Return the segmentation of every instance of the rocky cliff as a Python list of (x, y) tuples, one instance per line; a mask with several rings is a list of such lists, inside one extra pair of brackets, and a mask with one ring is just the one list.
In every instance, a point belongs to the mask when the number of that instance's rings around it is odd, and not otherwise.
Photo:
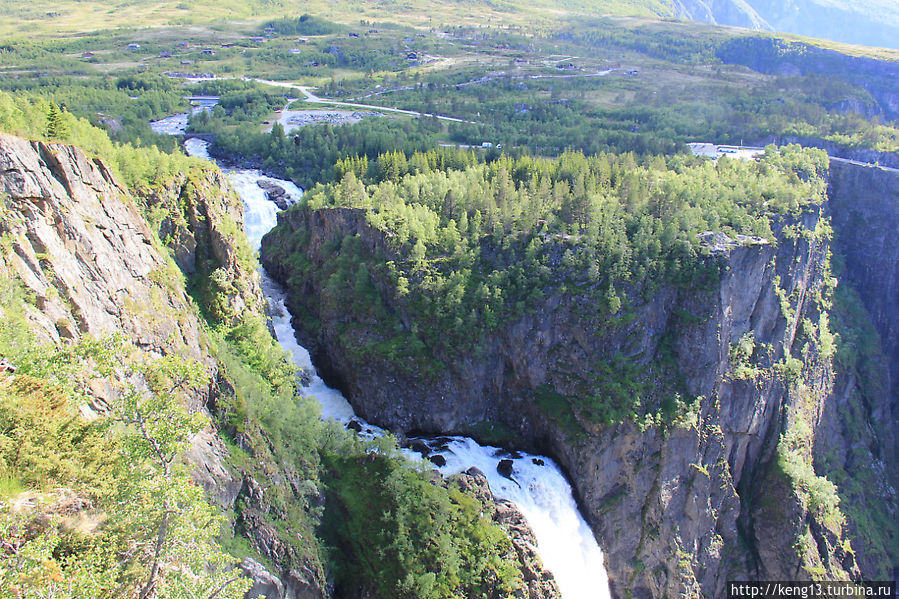
[[(834, 502), (810, 501), (809, 490), (819, 481), (813, 472), (798, 469), (811, 460), (814, 432), (831, 385), (830, 349), (821, 350), (821, 339), (829, 334), (823, 310), (829, 290), (827, 219), (821, 208), (811, 208), (776, 225), (776, 244), (709, 234), (704, 241), (720, 276), (705, 288), (664, 287), (628, 290), (629, 309), (611, 318), (597, 312), (590, 297), (572, 292), (547, 294), (538, 307), (497, 330), (466, 355), (436, 355), (443, 367), (431, 372), (411, 372), (384, 353), (357, 351), (385, 336), (375, 321), (345, 306), (319, 300), (328, 294), (311, 279), (296, 276), (300, 266), (324, 264), (343, 238), (356, 237), (376, 261), (393, 259), (385, 238), (366, 223), (364, 211), (347, 209), (294, 210), (281, 214), (280, 226), (263, 241), (263, 263), (277, 278), (292, 285), (291, 304), (303, 342), (364, 417), (398, 431), (458, 432), (483, 437), (489, 431), (506, 431), (506, 443), (550, 454), (565, 467), (604, 552), (614, 594), (621, 597), (722, 596), (726, 580), (750, 577), (768, 579), (850, 578), (859, 575), (851, 554), (842, 544), (842, 529)], [(664, 408), (640, 421), (603, 422), (593, 419), (571, 398), (584, 397), (586, 387), (600, 403), (616, 401), (621, 388), (650, 400), (653, 390), (641, 390), (628, 375), (636, 369), (663, 388), (681, 390), (660, 401)], [(406, 327), (415, 325), (376, 280), (389, 309)]]
[(816, 464), (838, 483), (863, 572), (870, 578), (889, 578), (891, 570), (899, 560), (899, 525), (895, 516), (899, 511), (899, 443), (896, 432), (899, 421), (899, 309), (899, 234), (899, 172), (883, 168), (833, 161), (829, 195), (835, 238), (834, 249), (843, 264), (839, 272), (840, 286), (834, 311), (840, 322), (837, 329), (842, 338), (837, 363), (835, 393), (825, 407), (822, 419), (821, 443), (816, 448)]
[[(837, 233), (837, 249), (846, 261), (845, 277), (859, 293), (879, 333), (882, 348), (890, 364), (890, 381), (893, 386), (899, 375), (899, 274), (896, 267), (899, 262), (899, 244), (895, 226), (899, 221), (899, 170), (833, 161), (829, 195), (834, 229)], [(892, 408), (899, 407), (894, 393)]]
[(231, 325), (237, 323), (242, 315), (249, 312), (262, 313), (265, 309), (265, 303), (254, 269), (253, 249), (249, 247), (243, 234), (243, 205), (231, 188), (222, 172), (211, 168), (198, 168), (177, 175), (163, 185), (134, 190), (136, 198), (158, 237), (170, 251), (175, 262), (187, 278), (190, 288), (201, 296), (211, 319)]
[[(58, 344), (88, 336), (99, 338), (118, 333), (150, 356), (174, 355), (201, 362), (212, 375), (213, 385), (190, 396), (190, 410), (207, 411), (234, 389), (209, 348), (209, 342), (192, 298), (185, 292), (184, 277), (138, 210), (139, 202), (118, 183), (104, 163), (68, 145), (29, 141), (0, 134), (0, 191), (3, 195), (3, 274), (20, 279), (31, 295), (33, 306), (27, 313), (33, 327), (46, 342)], [(221, 230), (242, 225), (242, 212), (222, 209), (237, 206), (232, 196), (221, 194), (222, 175), (211, 170), (191, 174), (204, 184), (189, 188), (176, 182), (159, 195), (173, 197), (190, 217), (174, 235), (184, 251), (174, 253), (185, 268), (194, 264), (192, 255), (204, 256), (207, 271), (221, 269), (240, 284), (241, 291), (226, 295), (228, 308), (243, 313), (260, 309), (261, 297), (256, 273), (242, 271), (236, 258), (240, 244)], [(232, 509), (239, 500), (265, 513), (270, 510), (266, 501), (252, 501), (253, 469), (238, 469), (217, 428), (208, 427), (195, 437), (187, 458), (195, 464), (194, 477), (221, 506)], [(284, 535), (262, 519), (240, 525), (258, 552), (276, 566), (292, 596), (321, 597), (326, 593), (321, 565), (312, 543), (296, 543), (291, 552), (276, 553), (273, 549)], [(94, 412), (104, 413), (115, 398), (113, 389), (102, 380), (90, 381)], [(267, 466), (275, 470), (284, 466), (274, 463)]]
[(5, 266), (20, 277), (34, 294), (36, 311), (31, 313), (44, 337), (54, 342), (87, 334), (98, 336), (120, 331), (149, 351), (178, 348), (194, 359), (202, 358), (199, 327), (195, 321), (180, 326), (175, 316), (188, 310), (189, 298), (182, 292), (174, 291), (164, 284), (178, 285), (150, 230), (104, 164), (71, 147), (4, 136), (0, 138), (0, 160), (3, 168), (0, 188), (6, 197), (4, 227), (9, 244), (4, 250)]
[(740, 27), (757, 30), (770, 30), (771, 26), (761, 17), (751, 5), (744, 0), (673, 0), (672, 4), (677, 16), (697, 21)]

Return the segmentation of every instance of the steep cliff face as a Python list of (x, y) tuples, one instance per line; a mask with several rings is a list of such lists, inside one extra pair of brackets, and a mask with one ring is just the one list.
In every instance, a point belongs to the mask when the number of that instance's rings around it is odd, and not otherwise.
[(3, 135), (0, 139), (1, 190), (7, 196), (4, 223), (9, 242), (7, 267), (19, 276), (34, 293), (37, 310), (31, 313), (45, 337), (52, 341), (89, 334), (97, 336), (121, 331), (143, 348), (156, 352), (175, 347), (194, 359), (202, 358), (199, 327), (195, 321), (179, 325), (177, 315), (188, 311), (189, 298), (163, 284), (176, 275), (154, 245), (153, 237), (134, 205), (125, 200), (125, 191), (115, 182), (104, 164), (69, 146), (32, 142)]
[[(33, 306), (26, 314), (43, 340), (57, 345), (88, 336), (99, 338), (118, 333), (149, 356), (176, 355), (199, 362), (212, 374), (213, 385), (188, 396), (191, 410), (206, 410), (234, 390), (213, 355), (194, 303), (184, 290), (184, 278), (145, 221), (129, 191), (120, 186), (104, 163), (70, 146), (29, 141), (0, 134), (0, 192), (3, 196), (2, 231), (2, 274), (19, 279), (31, 294)], [(208, 263), (227, 271), (243, 287), (227, 304), (244, 312), (261, 309), (261, 294), (255, 273), (242, 271), (236, 256), (240, 247), (222, 231), (230, 226), (242, 226), (242, 213), (231, 211), (229, 224), (227, 206), (234, 206), (233, 196), (220, 195), (221, 174), (210, 171), (203, 175), (204, 184), (175, 196), (186, 213), (198, 216), (184, 229), (209, 251)], [(252, 476), (233, 466), (233, 458), (215, 427), (210, 426), (195, 436), (186, 457), (195, 465), (194, 478), (218, 504), (231, 509), (240, 500), (263, 513), (269, 510), (268, 502), (252, 499)], [(312, 542), (299, 542), (280, 554), (270, 549), (283, 542), (281, 534), (263, 520), (243, 523), (241, 528), (259, 553), (275, 564), (291, 596), (320, 597), (326, 594), (324, 576)], [(116, 392), (101, 379), (91, 382), (93, 412), (107, 412)], [(305, 496), (300, 487), (291, 487), (285, 482), (286, 489), (296, 489), (298, 501)], [(276, 472), (283, 465), (267, 464)]]
[(189, 172), (181, 173), (161, 187), (136, 190), (136, 195), (155, 232), (172, 254), (177, 265), (188, 278), (190, 286), (205, 299), (216, 298), (206, 302), (211, 319), (234, 325), (246, 311), (262, 312), (265, 304), (253, 267), (253, 252), (242, 235), (243, 205), (229, 185), (223, 173), (216, 169), (199, 168)]
[[(837, 233), (837, 249), (846, 259), (846, 279), (857, 289), (881, 335), (881, 344), (890, 364), (890, 381), (893, 386), (899, 374), (899, 273), (896, 268), (899, 263), (899, 245), (895, 227), (899, 220), (899, 172), (890, 169), (833, 162), (829, 196), (834, 228)], [(898, 407), (894, 393), (892, 408)]]
[(812, 37), (868, 46), (897, 47), (897, 33), (899, 29), (899, 11), (894, 3), (884, 0), (747, 0), (752, 6), (770, 25), (772, 29)]
[[(279, 227), (263, 241), (263, 263), (276, 277), (292, 286), (290, 301), (303, 342), (365, 418), (399, 431), (459, 432), (479, 436), (495, 430), (507, 431), (506, 442), (550, 453), (565, 467), (605, 554), (615, 596), (658, 597), (683, 593), (721, 596), (726, 580), (742, 577), (807, 578), (814, 567), (837, 579), (854, 573), (851, 556), (837, 546), (841, 531), (825, 532), (792, 481), (777, 470), (780, 437), (801, 420), (812, 432), (819, 418), (805, 413), (805, 405), (820, 406), (830, 384), (828, 358), (815, 351), (820, 299), (826, 295), (827, 225), (818, 207), (777, 225), (777, 246), (754, 239), (709, 235), (705, 241), (719, 269), (719, 280), (703, 289), (671, 287), (628, 290), (629, 309), (611, 318), (598, 314), (590, 297), (572, 292), (549, 294), (536, 309), (501, 327), (466, 355), (437, 355), (443, 367), (429, 373), (411, 372), (383, 354), (357, 351), (385, 336), (371, 318), (322, 299), (328, 293), (311, 280), (295, 276), (299, 264), (323, 265), (338, 241), (352, 235), (361, 240), (367, 255), (392, 260), (391, 251), (379, 232), (366, 225), (364, 211), (345, 209), (293, 210), (283, 214)], [(616, 389), (629, 384), (627, 369), (645, 370), (661, 385), (677, 379), (682, 395), (669, 398), (667, 416), (615, 423), (594, 420), (569, 399), (593, 391), (600, 402), (614, 402)], [(405, 326), (415, 326), (378, 283), (388, 307)], [(774, 519), (762, 503), (769, 491), (781, 494)], [(792, 549), (804, 534), (810, 539), (801, 553)]]
[(833, 162), (829, 194), (835, 237), (834, 249), (845, 265), (839, 274), (841, 291), (835, 311), (843, 322), (838, 330), (844, 339), (838, 361), (837, 378), (833, 399), (825, 407), (820, 445), (816, 449), (816, 462), (823, 470), (832, 472), (839, 485), (850, 527), (855, 532), (862, 570), (870, 578), (889, 578), (891, 569), (899, 559), (899, 525), (895, 522), (899, 508), (899, 443), (896, 432), (899, 421), (899, 307), (899, 176), (899, 172), (870, 166)]
[(761, 17), (751, 5), (744, 0), (673, 0), (673, 6), (678, 16), (688, 18), (692, 20), (740, 27), (757, 30), (770, 30), (771, 26)]
[(694, 20), (752, 29), (785, 32), (812, 37), (828, 39), (840, 42), (870, 46), (897, 47), (896, 35), (899, 30), (899, 12), (893, 4), (885, 0), (715, 0), (672, 0), (672, 5), (678, 15)]

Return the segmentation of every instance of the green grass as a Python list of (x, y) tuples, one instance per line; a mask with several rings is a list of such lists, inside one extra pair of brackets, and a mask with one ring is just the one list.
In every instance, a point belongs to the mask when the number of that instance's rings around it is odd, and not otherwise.
[(0, 0), (0, 13), (5, 17), (0, 29), (0, 35), (6, 36), (25, 33), (50, 36), (62, 33), (81, 33), (96, 30), (98, 23), (115, 28), (139, 26), (144, 27), (207, 25), (225, 20), (262, 21), (276, 17), (313, 14), (347, 24), (358, 24), (360, 20), (386, 21), (412, 24), (423, 27), (441, 23), (484, 25), (509, 25), (549, 24), (560, 15), (601, 15), (668, 16), (672, 12), (664, 0), (608, 0), (601, 2), (585, 0), (518, 2), (426, 2), (422, 0), (388, 0), (380, 2), (357, 0), (336, 3), (322, 0), (113, 0), (109, 2), (94, 0), (35, 0), (27, 3), (16, 0)]

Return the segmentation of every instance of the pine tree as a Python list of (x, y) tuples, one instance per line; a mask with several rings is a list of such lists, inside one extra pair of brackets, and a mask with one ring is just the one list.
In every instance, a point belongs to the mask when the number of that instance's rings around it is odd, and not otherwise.
[(57, 104), (51, 102), (48, 110), (47, 119), (46, 138), (53, 140), (61, 140), (67, 135), (68, 129), (65, 120), (63, 116), (63, 112)]

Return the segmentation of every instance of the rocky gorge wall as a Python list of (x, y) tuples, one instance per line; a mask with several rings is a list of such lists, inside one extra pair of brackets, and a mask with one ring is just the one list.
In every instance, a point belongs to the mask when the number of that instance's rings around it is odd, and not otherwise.
[[(263, 242), (262, 260), (269, 272), (289, 286), (291, 306), (302, 342), (364, 418), (399, 432), (419, 431), (483, 435), (486, 423), (509, 430), (508, 444), (550, 454), (565, 467), (604, 552), (615, 597), (722, 596), (726, 580), (745, 578), (790, 579), (811, 577), (812, 571), (843, 579), (858, 575), (851, 555), (840, 546), (841, 527), (822, 524), (790, 477), (781, 474), (778, 465), (780, 437), (800, 422), (811, 437), (831, 383), (829, 356), (816, 349), (821, 307), (828, 283), (826, 219), (819, 207), (777, 225), (777, 245), (711, 235), (707, 244), (719, 266), (720, 282), (706, 290), (664, 286), (649, 294), (631, 293), (629, 311), (607, 321), (590, 308), (590, 298), (570, 293), (549, 294), (536, 309), (497, 329), (467, 355), (437, 356), (447, 367), (434, 376), (411, 373), (383, 355), (356, 352), (352, 341), (365, 344), (384, 337), (376, 322), (341, 305), (311, 300), (326, 293), (296, 269), (301, 261), (315, 269), (329, 259), (335, 240), (358, 235), (370, 256), (393, 259), (385, 239), (365, 222), (365, 212), (351, 209), (291, 210), (279, 216), (280, 225)], [(602, 389), (603, 382), (591, 378), (601, 363), (632, 365), (662, 378), (662, 362), (673, 362), (686, 395), (697, 400), (671, 421), (598, 423), (563, 399), (580, 394), (585, 383)], [(375, 281), (383, 299), (406, 327), (413, 325), (382, 284)], [(736, 364), (734, 348), (749, 339), (751, 345), (744, 363)]]
[[(192, 299), (185, 291), (182, 274), (145, 220), (132, 193), (119, 184), (105, 163), (71, 146), (26, 140), (0, 134), (0, 192), (5, 198), (3, 218), (3, 274), (19, 279), (34, 299), (28, 314), (32, 327), (44, 341), (57, 345), (89, 336), (97, 338), (118, 333), (149, 356), (175, 355), (202, 363), (212, 375), (212, 385), (190, 395), (188, 409), (207, 412), (228, 393), (230, 383), (209, 349), (209, 342)], [(207, 273), (220, 268), (242, 287), (226, 298), (235, 315), (262, 308), (262, 297), (256, 273), (242, 271), (236, 259), (239, 244), (219, 230), (229, 226), (222, 216), (227, 213), (239, 227), (243, 220), (238, 199), (221, 193), (222, 174), (210, 169), (200, 178), (207, 184), (190, 188), (176, 182), (168, 190), (157, 190), (153, 202), (176, 201), (190, 217), (180, 222), (181, 229), (167, 240), (180, 243), (183, 250), (173, 252), (186, 267), (193, 256), (202, 255)], [(251, 493), (258, 485), (251, 474), (234, 469), (232, 457), (215, 425), (210, 425), (195, 436), (186, 456), (196, 467), (192, 476), (220, 506), (232, 509), (239, 499), (263, 513), (267, 511), (266, 502)], [(310, 545), (289, 550), (272, 525), (261, 518), (243, 523), (244, 532), (257, 551), (275, 564), (293, 597), (324, 597), (324, 576)], [(100, 379), (91, 382), (93, 415), (105, 413), (115, 398), (113, 388)], [(245, 572), (265, 578), (276, 578), (253, 560), (244, 563)], [(154, 224), (165, 226), (169, 216)]]
[[(846, 260), (845, 276), (862, 298), (880, 335), (882, 348), (889, 361), (890, 384), (892, 389), (899, 378), (899, 262), (899, 236), (896, 232), (899, 221), (899, 172), (885, 168), (833, 162), (831, 167), (830, 206), (834, 228), (837, 233), (837, 250)], [(894, 410), (899, 407), (895, 390), (891, 406)]]
[(870, 578), (889, 578), (899, 559), (899, 527), (896, 516), (899, 511), (899, 441), (896, 434), (899, 414), (899, 243), (899, 171), (832, 160), (829, 196), (829, 207), (835, 234), (834, 251), (844, 264), (838, 274), (846, 299), (836, 304), (837, 315), (856, 325), (858, 331), (841, 331), (846, 356), (839, 360), (834, 394), (825, 407), (815, 458), (818, 466), (838, 481), (862, 571)]

